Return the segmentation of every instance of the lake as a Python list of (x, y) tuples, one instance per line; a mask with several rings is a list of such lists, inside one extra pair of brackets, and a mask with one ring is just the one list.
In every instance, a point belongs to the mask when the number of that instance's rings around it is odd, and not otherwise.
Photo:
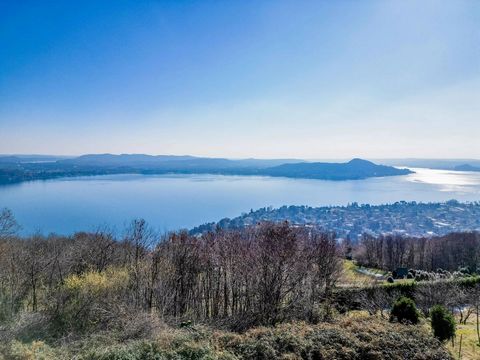
[(0, 208), (7, 207), (13, 211), (25, 234), (36, 232), (69, 234), (79, 230), (94, 230), (100, 226), (109, 226), (112, 230), (121, 231), (133, 218), (144, 218), (157, 230), (162, 231), (189, 228), (226, 217), (234, 217), (250, 210), (268, 206), (297, 205), (322, 206), (329, 205), (345, 205), (353, 202), (375, 204), (382, 204), (400, 201), (438, 202), (453, 199), (460, 201), (480, 201), (480, 173), (421, 169), (412, 169), (417, 172), (411, 175), (350, 181), (331, 181), (245, 176), (193, 175), (123, 175), (66, 178), (43, 181), (36, 181), (0, 187)]

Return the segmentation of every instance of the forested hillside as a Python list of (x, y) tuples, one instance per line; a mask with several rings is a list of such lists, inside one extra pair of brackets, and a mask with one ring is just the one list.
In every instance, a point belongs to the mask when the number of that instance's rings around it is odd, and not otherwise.
[[(428, 332), (429, 312), (434, 305), (461, 310), (462, 316), (470, 318), (478, 305), (479, 280), (477, 276), (478, 256), (466, 250), (463, 256), (450, 257), (445, 251), (431, 252), (425, 258), (443, 262), (445, 269), (467, 269), (457, 272), (444, 272), (422, 277), (430, 268), (431, 261), (409, 263), (412, 253), (399, 251), (414, 246), (413, 239), (367, 238), (357, 246), (344, 242), (339, 244), (332, 235), (310, 227), (295, 227), (286, 223), (265, 223), (239, 230), (220, 230), (195, 237), (183, 231), (159, 236), (142, 220), (134, 220), (121, 238), (107, 231), (79, 233), (69, 237), (36, 235), (26, 238), (16, 236), (17, 225), (11, 212), (4, 210), (0, 218), (0, 323), (1, 351), (8, 358), (23, 358), (27, 352), (46, 354), (45, 358), (67, 358), (74, 353), (93, 359), (253, 359), (262, 358), (280, 359), (287, 355), (302, 359), (339, 358), (348, 352), (354, 360), (376, 355), (382, 358), (413, 358), (413, 354), (427, 354), (422, 359), (446, 359), (450, 356), (444, 346)], [(377, 266), (390, 270), (398, 266), (416, 266), (408, 275), (417, 274), (418, 278), (349, 285), (343, 280), (345, 271), (344, 262), (351, 256), (367, 266)], [(389, 322), (385, 313), (402, 295), (413, 299), (420, 310), (420, 325), (407, 325), (401, 320)], [(478, 250), (479, 234), (453, 234), (446, 238), (429, 240), (425, 247), (451, 247), (454, 240), (461, 246), (474, 246)]]
[(190, 156), (183, 156), (131, 154), (114, 155), (110, 154), (92, 154), (72, 158), (47, 161), (33, 161), (28, 158), (23, 158), (11, 156), (0, 156), (0, 184), (10, 184), (26, 181), (51, 179), (60, 177), (83, 176), (133, 173), (138, 174), (208, 174), (258, 176), (276, 176), (292, 178), (299, 178), (329, 180), (356, 180), (377, 177), (405, 175), (412, 173), (410, 170), (375, 164), (366, 160), (356, 159), (346, 163), (325, 163), (288, 159), (245, 159), (235, 160), (223, 158), (206, 158)]

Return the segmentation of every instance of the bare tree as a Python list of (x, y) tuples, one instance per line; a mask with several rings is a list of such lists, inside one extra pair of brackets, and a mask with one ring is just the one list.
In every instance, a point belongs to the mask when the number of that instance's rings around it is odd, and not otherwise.
[(20, 227), (17, 222), (11, 210), (5, 208), (0, 211), (0, 240), (7, 238), (16, 234)]

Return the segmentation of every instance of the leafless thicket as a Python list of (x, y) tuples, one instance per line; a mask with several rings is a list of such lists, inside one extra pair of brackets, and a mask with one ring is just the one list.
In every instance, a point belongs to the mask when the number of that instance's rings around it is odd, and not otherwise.
[(271, 324), (290, 318), (317, 319), (319, 304), (327, 301), (341, 269), (336, 241), (332, 236), (311, 229), (291, 227), (288, 223), (278, 224), (267, 223), (236, 231), (219, 231), (196, 237), (182, 231), (161, 236), (154, 233), (143, 220), (136, 220), (120, 240), (107, 231), (92, 233), (78, 233), (71, 237), (49, 236), (16, 237), (9, 221), (2, 220), (0, 247), (0, 318), (6, 319), (21, 311), (44, 312), (58, 319), (64, 326), (84, 321), (93, 313), (95, 319), (112, 318), (118, 313), (151, 313), (171, 321), (204, 321), (217, 322), (233, 328), (243, 328), (257, 324)]
[(367, 235), (363, 237), (356, 251), (355, 257), (359, 262), (368, 266), (376, 267), (388, 270), (393, 270), (398, 267), (405, 267), (430, 271), (434, 271), (439, 268), (452, 271), (456, 270), (460, 267), (466, 267), (475, 272), (480, 265), (480, 234), (475, 232), (465, 233), (452, 233), (441, 237), (423, 238), (412, 238), (399, 235), (387, 235), (378, 237), (374, 237)]

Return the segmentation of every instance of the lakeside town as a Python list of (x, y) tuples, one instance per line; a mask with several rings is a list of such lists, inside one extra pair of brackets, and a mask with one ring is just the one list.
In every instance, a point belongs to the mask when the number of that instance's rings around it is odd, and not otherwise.
[(348, 237), (354, 242), (364, 234), (377, 235), (392, 233), (416, 237), (425, 237), (443, 235), (454, 232), (471, 231), (480, 230), (480, 202), (472, 202), (464, 203), (453, 200), (442, 203), (427, 203), (407, 202), (403, 201), (385, 205), (361, 205), (354, 203), (344, 206), (320, 207), (298, 206), (284, 206), (276, 209), (269, 207), (251, 211), (233, 219), (224, 218), (216, 223), (205, 224), (195, 228), (191, 232), (195, 234), (215, 229), (217, 226), (224, 229), (241, 228), (263, 221), (282, 221), (287, 220), (293, 224), (300, 225), (311, 225), (334, 232), (340, 238)]

